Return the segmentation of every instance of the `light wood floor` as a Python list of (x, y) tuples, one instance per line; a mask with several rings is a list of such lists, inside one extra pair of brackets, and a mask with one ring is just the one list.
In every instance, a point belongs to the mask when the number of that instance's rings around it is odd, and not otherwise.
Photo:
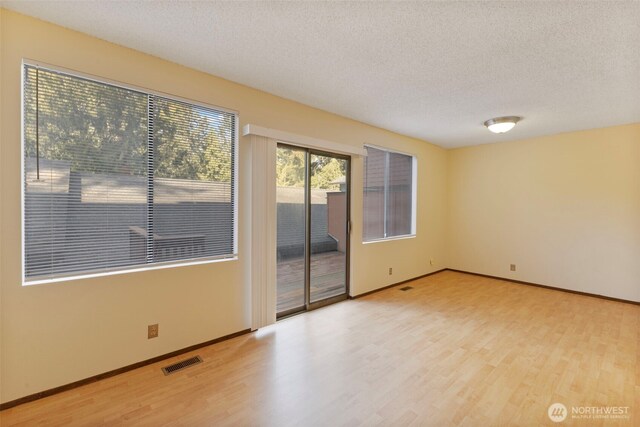
[[(627, 304), (451, 272), (444, 272), (412, 282), (414, 289), (403, 293), (396, 287), (353, 301), (347, 301), (285, 320), (257, 332), (192, 352), (203, 357), (204, 363), (165, 377), (159, 367), (191, 355), (185, 355), (1, 412), (0, 423), (4, 427), (14, 425), (187, 425), (274, 425), (293, 426), (387, 425), (479, 426), (504, 425), (640, 425), (640, 307)], [(571, 412), (571, 406), (628, 406), (631, 418), (620, 420), (567, 420), (561, 424), (551, 424), (546, 409), (553, 402), (563, 403)]]

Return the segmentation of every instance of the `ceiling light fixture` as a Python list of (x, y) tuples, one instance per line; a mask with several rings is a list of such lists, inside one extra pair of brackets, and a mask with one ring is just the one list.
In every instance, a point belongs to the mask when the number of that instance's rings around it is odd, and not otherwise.
[(513, 128), (521, 119), (521, 117), (515, 116), (506, 116), (504, 117), (499, 117), (490, 119), (484, 122), (484, 124), (491, 132), (496, 133), (503, 133), (507, 132)]

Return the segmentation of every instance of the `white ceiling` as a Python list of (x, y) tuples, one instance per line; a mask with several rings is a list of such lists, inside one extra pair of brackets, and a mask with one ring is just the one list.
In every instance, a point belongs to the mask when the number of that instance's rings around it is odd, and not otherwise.
[[(636, 122), (640, 122), (640, 2), (521, 1), (517, 2), (210, 2), (169, 1), (95, 2), (3, 1), (2, 6), (256, 88), (370, 124), (429, 141), (445, 147), (457, 147)], [(502, 115), (521, 115), (525, 119), (509, 134), (493, 135), (482, 126), (483, 120)]]

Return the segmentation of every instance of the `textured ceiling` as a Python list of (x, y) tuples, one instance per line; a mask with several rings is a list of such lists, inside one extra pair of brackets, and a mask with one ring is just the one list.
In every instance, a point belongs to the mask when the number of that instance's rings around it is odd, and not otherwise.
[[(527, 2), (204, 2), (175, 1), (133, 2), (25, 2), (3, 1), (2, 6), (256, 88), (370, 124), (429, 141), (447, 148), (516, 139), (640, 121), (640, 2), (579, 2), (575, 1)], [(482, 126), (483, 120), (500, 115), (521, 115), (525, 119), (506, 135), (493, 135)]]

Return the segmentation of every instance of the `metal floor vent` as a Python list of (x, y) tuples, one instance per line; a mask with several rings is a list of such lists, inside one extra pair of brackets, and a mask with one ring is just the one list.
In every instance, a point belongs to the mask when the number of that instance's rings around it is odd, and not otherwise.
[(399, 289), (401, 291), (407, 291), (412, 289), (414, 288), (410, 286), (406, 286)]
[(168, 375), (178, 371), (202, 362), (201, 356), (196, 356), (173, 364), (162, 368), (163, 374)]

